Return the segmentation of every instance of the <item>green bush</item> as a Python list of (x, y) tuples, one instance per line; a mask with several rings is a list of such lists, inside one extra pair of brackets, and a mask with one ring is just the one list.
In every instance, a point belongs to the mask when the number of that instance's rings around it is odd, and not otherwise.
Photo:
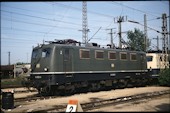
[(11, 87), (15, 87), (16, 86), (21, 87), (22, 86), (22, 82), (25, 77), (23, 76), (19, 76), (21, 77), (17, 77), (14, 79), (2, 79), (1, 82), (1, 88)]
[(166, 68), (166, 69), (160, 71), (158, 81), (159, 79), (159, 84), (163, 86), (170, 86), (170, 68)]

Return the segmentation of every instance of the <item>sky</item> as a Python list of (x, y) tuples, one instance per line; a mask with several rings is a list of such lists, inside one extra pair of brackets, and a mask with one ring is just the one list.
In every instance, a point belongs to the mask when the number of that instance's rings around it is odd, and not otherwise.
[[(43, 2), (23, 2), (1, 2), (1, 65), (8, 65), (9, 61), (9, 51), (10, 53), (10, 65), (19, 62), (30, 63), (31, 61), (32, 48), (38, 45), (43, 43), (43, 40), (48, 41), (53, 41), (56, 39), (73, 39), (82, 42), (82, 3), (81, 1), (49, 2), (47, 1)], [(110, 30), (105, 29), (113, 29), (113, 42), (117, 47), (119, 44), (119, 37), (117, 33), (119, 32), (119, 27), (117, 22), (116, 24), (116, 19), (121, 16), (128, 17), (125, 21), (121, 23), (122, 32), (122, 36), (123, 40), (127, 41), (127, 31), (134, 31), (134, 28), (144, 31), (144, 14), (146, 14), (147, 26), (152, 28), (161, 32), (162, 30), (162, 19), (160, 18), (164, 12), (168, 17), (170, 13), (169, 10), (169, 1), (164, 1), (159, 1), (87, 1), (87, 14), (88, 28), (91, 32), (88, 32), (88, 39), (91, 39), (90, 42), (94, 42), (104, 46), (110, 43)], [(148, 28), (147, 31), (147, 35), (151, 42), (151, 47), (154, 51), (157, 45), (157, 41), (153, 38), (159, 37), (159, 48), (162, 49), (162, 35)], [(143, 25), (128, 22), (127, 20), (135, 21)], [(169, 18), (167, 18), (167, 22), (168, 30), (169, 32)]]

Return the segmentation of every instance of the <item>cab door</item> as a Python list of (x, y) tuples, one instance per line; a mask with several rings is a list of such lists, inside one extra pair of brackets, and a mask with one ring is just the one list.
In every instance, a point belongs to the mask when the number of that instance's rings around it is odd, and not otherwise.
[(146, 70), (147, 68), (146, 58), (144, 54), (140, 54), (141, 58), (141, 62), (140, 60), (141, 65), (141, 67), (140, 65), (141, 70)]
[(72, 70), (72, 63), (73, 53), (72, 55), (73, 52), (71, 48), (64, 48), (63, 53), (64, 51), (63, 56), (63, 68), (64, 72), (71, 72)]

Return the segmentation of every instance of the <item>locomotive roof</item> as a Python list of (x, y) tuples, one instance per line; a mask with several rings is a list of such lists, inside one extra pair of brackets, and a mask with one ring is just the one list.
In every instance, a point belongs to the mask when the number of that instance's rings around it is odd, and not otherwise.
[[(150, 50), (146, 52), (149, 53), (161, 53), (166, 51), (158, 50)], [(170, 52), (170, 51), (169, 50), (169, 52)]]
[(80, 45), (82, 44), (84, 43), (82, 43), (72, 39), (68, 39), (60, 40), (55, 39), (55, 41), (44, 41), (48, 43), (49, 44), (41, 44), (34, 48), (35, 49), (37, 49), (43, 47), (47, 47), (58, 46), (74, 48), (90, 49), (107, 50), (122, 51), (128, 51), (142, 53), (146, 53), (142, 51), (134, 51), (129, 49), (121, 48), (123, 49), (117, 48), (111, 48), (111, 46), (109, 43), (107, 46), (110, 46), (110, 49), (109, 47), (105, 48), (107, 47), (103, 48), (105, 47), (99, 47), (101, 46), (96, 43), (88, 43), (83, 45), (85, 46)]
[(113, 48), (109, 48), (109, 47), (107, 48), (105, 47), (106, 48), (102, 47), (86, 46), (79, 46), (71, 44), (62, 44), (51, 43), (47, 44), (43, 44), (36, 47), (34, 49), (44, 48), (57, 46), (60, 47), (76, 48), (86, 49), (101, 50), (111, 50), (118, 51), (122, 51), (126, 52), (124, 51), (133, 52), (141, 53), (145, 54), (145, 52), (141, 51), (135, 51), (127, 49)]

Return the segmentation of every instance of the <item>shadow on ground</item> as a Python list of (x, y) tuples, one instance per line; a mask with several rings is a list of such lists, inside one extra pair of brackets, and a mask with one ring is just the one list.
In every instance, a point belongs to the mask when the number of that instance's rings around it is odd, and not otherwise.
[(169, 104), (165, 103), (162, 104), (157, 106), (156, 107), (157, 111), (166, 112), (170, 112), (170, 102)]

